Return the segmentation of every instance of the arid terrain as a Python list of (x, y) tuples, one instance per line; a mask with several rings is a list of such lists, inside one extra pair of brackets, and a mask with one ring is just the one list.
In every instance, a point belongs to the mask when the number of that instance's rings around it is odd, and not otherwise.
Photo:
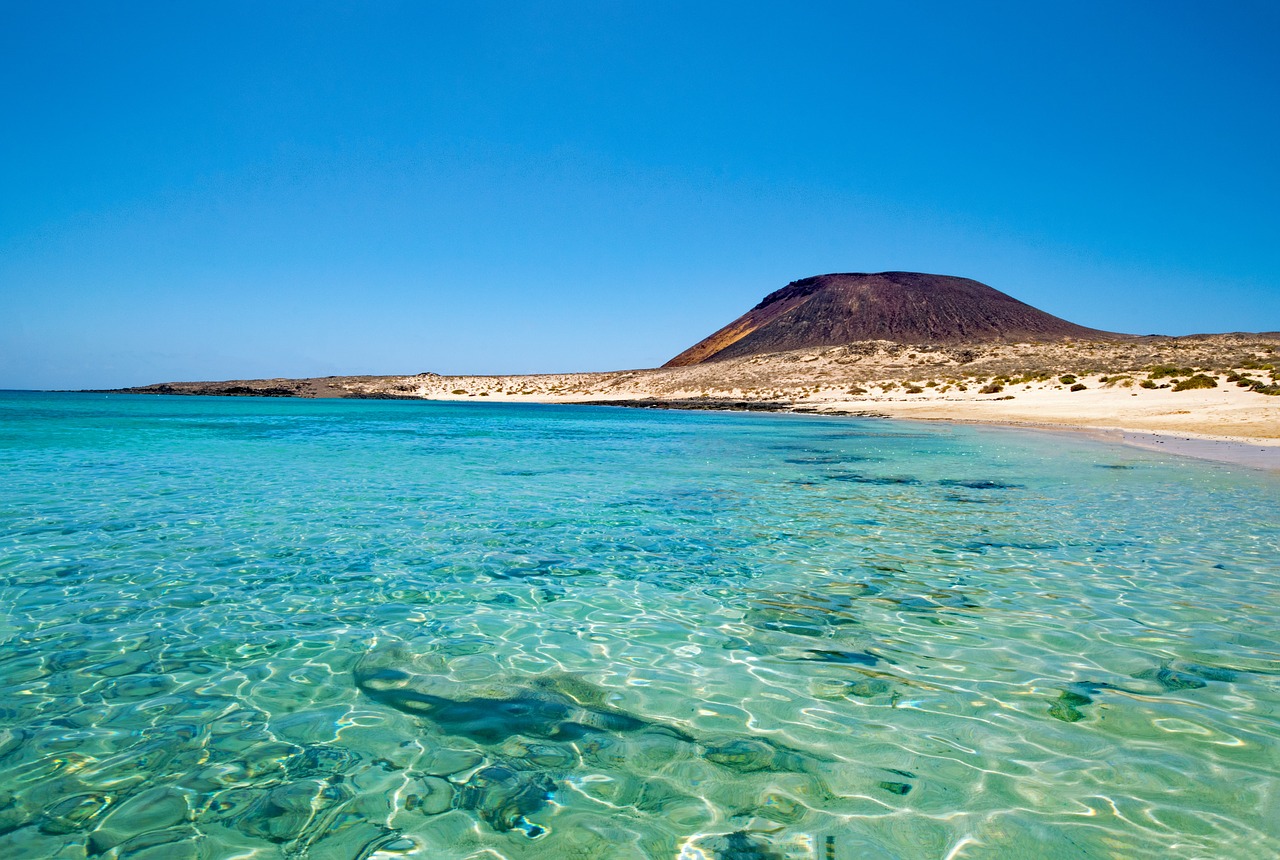
[(682, 408), (735, 408), (878, 415), (924, 419), (1166, 433), (1280, 445), (1280, 333), (1044, 343), (902, 344), (881, 341), (746, 357), (672, 368), (595, 373), (495, 376), (444, 376), (432, 374), (170, 383), (127, 390), (142, 393), (427, 399), (478, 402), (601, 403)]
[(872, 341), (888, 341), (899, 344), (952, 344), (1050, 342), (1069, 339), (1103, 341), (1126, 340), (1134, 336), (1083, 327), (1047, 313), (974, 279), (925, 273), (892, 271), (877, 273), (831, 273), (796, 280), (770, 294), (744, 314), (668, 361), (663, 367), (676, 367), (753, 355), (822, 348)]
[(1137, 336), (1083, 327), (1043, 312), (975, 279), (910, 272), (828, 274), (799, 279), (771, 293), (751, 309), (657, 369), (608, 372), (499, 376), (444, 376), (428, 372), (407, 376), (372, 376), (168, 383), (126, 390), (141, 393), (454, 400), (481, 402), (587, 403), (654, 408), (760, 410), (862, 415), (1089, 430), (1125, 434), (1134, 444), (1167, 444), (1172, 439), (1140, 440), (1132, 434), (1175, 434), (1183, 443), (1215, 441), (1252, 447), (1231, 457), (1263, 457), (1268, 468), (1280, 467), (1280, 332), (1193, 335), (1181, 337)]

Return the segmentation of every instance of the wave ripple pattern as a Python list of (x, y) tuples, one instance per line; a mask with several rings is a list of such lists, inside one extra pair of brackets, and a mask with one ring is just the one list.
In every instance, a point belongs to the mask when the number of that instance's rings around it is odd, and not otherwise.
[(868, 419), (465, 404), (0, 394), (0, 858), (682, 858), (1179, 858), (1280, 856), (1280, 482), (1273, 476), (1056, 435)]

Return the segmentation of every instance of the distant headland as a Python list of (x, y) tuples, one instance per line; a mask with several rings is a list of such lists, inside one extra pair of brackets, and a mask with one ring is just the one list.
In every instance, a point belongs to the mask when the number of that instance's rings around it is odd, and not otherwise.
[(724, 327), (675, 356), (661, 368), (602, 372), (498, 376), (444, 376), (433, 374), (157, 383), (120, 391), (155, 394), (580, 403), (679, 408), (729, 408), (852, 414), (1166, 434), (1280, 447), (1280, 332), (1137, 336), (1090, 328), (1056, 317), (976, 280), (922, 272), (821, 274), (791, 282)]

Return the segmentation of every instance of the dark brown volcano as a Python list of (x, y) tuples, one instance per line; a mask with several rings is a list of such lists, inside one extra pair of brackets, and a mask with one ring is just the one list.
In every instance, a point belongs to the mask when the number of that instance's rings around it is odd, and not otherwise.
[(1082, 327), (1041, 311), (991, 287), (970, 279), (909, 272), (885, 272), (876, 274), (827, 274), (798, 280), (773, 293), (741, 317), (669, 361), (665, 367), (685, 366), (708, 361), (871, 340), (886, 340), (905, 343), (1017, 342), (1073, 339), (1116, 340), (1127, 336)]

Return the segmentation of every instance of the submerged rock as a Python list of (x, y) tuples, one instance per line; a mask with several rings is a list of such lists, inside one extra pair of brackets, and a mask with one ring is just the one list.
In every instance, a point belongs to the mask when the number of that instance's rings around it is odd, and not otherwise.
[(1088, 704), (1093, 701), (1087, 697), (1078, 697), (1064, 692), (1059, 699), (1051, 704), (1048, 710), (1049, 715), (1061, 721), (1071, 723), (1085, 719), (1085, 714), (1078, 709), (1079, 705)]
[(921, 483), (919, 479), (908, 476), (872, 476), (855, 473), (835, 473), (822, 476), (823, 480), (881, 486), (910, 485), (917, 485)]
[(116, 806), (90, 835), (89, 842), (91, 853), (102, 853), (142, 834), (169, 828), (189, 820), (192, 813), (185, 793), (170, 787), (157, 787), (145, 791)]
[(753, 737), (730, 739), (706, 744), (703, 755), (706, 760), (737, 773), (772, 772), (808, 772), (812, 770), (812, 763), (818, 756), (790, 748), (766, 738)]
[(349, 770), (360, 761), (360, 756), (344, 748), (325, 745), (311, 745), (286, 759), (284, 765), (288, 778), (292, 779), (319, 778), (330, 778), (340, 775)]
[(1078, 709), (1094, 703), (1094, 697), (1102, 691), (1115, 691), (1134, 695), (1134, 691), (1104, 682), (1081, 681), (1070, 684), (1051, 705), (1048, 712), (1056, 719), (1066, 722), (1078, 722), (1087, 716)]
[(109, 795), (99, 792), (89, 792), (70, 796), (59, 801), (48, 808), (39, 826), (41, 832), (54, 835), (59, 835), (89, 828), (114, 801)]
[(405, 808), (412, 811), (417, 811), (424, 815), (436, 815), (447, 811), (453, 807), (455, 800), (455, 788), (449, 781), (439, 777), (429, 776), (422, 779), (419, 791), (408, 794), (405, 800)]
[(812, 685), (814, 694), (820, 698), (831, 700), (847, 697), (868, 699), (894, 694), (894, 683), (884, 678), (867, 678), (854, 681), (839, 679), (821, 679), (814, 681)]
[(344, 786), (305, 780), (285, 784), (259, 795), (236, 818), (236, 827), (246, 834), (281, 843), (293, 841), (309, 833), (314, 834), (322, 833), (325, 827), (322, 812), (350, 799), (352, 791)]
[(28, 824), (31, 814), (21, 799), (9, 791), (0, 791), (0, 836), (18, 829)]
[(569, 676), (545, 676), (520, 684), (463, 685), (431, 676), (412, 674), (403, 670), (379, 665), (376, 659), (366, 659), (353, 673), (357, 687), (375, 701), (409, 714), (427, 719), (446, 733), (467, 737), (485, 744), (496, 744), (517, 736), (563, 741), (577, 740), (594, 733), (620, 733), (654, 730), (691, 742), (692, 737), (678, 729), (639, 718), (603, 703), (605, 696), (599, 688)]
[(882, 662), (881, 658), (866, 651), (850, 651), (811, 649), (807, 649), (802, 656), (796, 657), (791, 659), (849, 665), (874, 666)]
[(736, 831), (731, 833), (700, 836), (693, 837), (682, 845), (677, 860), (786, 860), (786, 854), (772, 850), (773, 845), (762, 836), (744, 831)]
[(988, 479), (963, 480), (945, 479), (937, 482), (940, 486), (982, 490), (989, 489), (1023, 489), (1024, 485)]
[(892, 794), (903, 796), (911, 792), (913, 788), (912, 784), (894, 781), (879, 781), (878, 787)]
[(459, 789), (456, 800), (458, 808), (476, 812), (480, 818), (498, 832), (506, 832), (518, 827), (531, 836), (541, 835), (543, 828), (528, 822), (527, 817), (542, 809), (555, 790), (555, 782), (545, 774), (519, 771), (503, 764), (496, 764), (480, 769)]
[(1132, 677), (1142, 680), (1153, 681), (1167, 692), (1182, 690), (1203, 688), (1207, 685), (1205, 681), (1190, 674), (1176, 671), (1167, 666), (1162, 666), (1137, 673)]

